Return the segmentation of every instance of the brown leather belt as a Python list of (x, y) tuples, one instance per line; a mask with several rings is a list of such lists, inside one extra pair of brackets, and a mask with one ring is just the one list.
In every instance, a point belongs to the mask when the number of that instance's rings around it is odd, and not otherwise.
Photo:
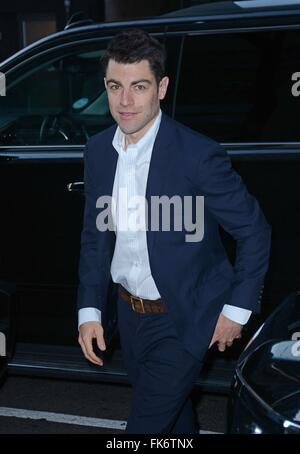
[(150, 300), (132, 295), (123, 287), (119, 283), (118, 288), (119, 296), (125, 301), (131, 304), (132, 309), (136, 312), (141, 313), (166, 313), (167, 311), (162, 299), (161, 298), (156, 300)]

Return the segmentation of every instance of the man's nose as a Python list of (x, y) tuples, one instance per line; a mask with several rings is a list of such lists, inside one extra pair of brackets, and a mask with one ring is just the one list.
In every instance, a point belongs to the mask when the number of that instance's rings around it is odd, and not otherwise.
[(122, 106), (126, 106), (134, 104), (133, 103), (133, 99), (132, 95), (129, 90), (124, 89), (122, 92), (120, 102)]

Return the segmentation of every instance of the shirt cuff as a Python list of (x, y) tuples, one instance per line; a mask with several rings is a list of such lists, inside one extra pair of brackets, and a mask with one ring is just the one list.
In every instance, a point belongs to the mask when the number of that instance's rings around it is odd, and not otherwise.
[(89, 307), (85, 308), (79, 309), (78, 314), (78, 329), (81, 324), (82, 324), (86, 322), (93, 321), (99, 322), (101, 325), (101, 311), (93, 307)]
[(225, 304), (222, 311), (222, 314), (231, 320), (242, 325), (245, 325), (248, 321), (252, 313), (252, 311), (242, 308), (226, 304)]

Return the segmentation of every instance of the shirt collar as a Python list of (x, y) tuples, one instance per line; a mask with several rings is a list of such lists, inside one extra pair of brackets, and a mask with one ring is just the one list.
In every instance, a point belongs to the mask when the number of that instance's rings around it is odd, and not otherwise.
[(152, 148), (160, 125), (162, 113), (160, 109), (156, 117), (154, 122), (149, 129), (139, 141), (135, 144), (129, 144), (126, 151), (125, 151), (124, 147), (125, 143), (125, 135), (118, 126), (115, 132), (113, 139), (112, 144), (118, 153), (125, 152), (131, 149), (129, 147), (134, 147), (138, 150), (139, 154), (146, 152), (151, 146)]

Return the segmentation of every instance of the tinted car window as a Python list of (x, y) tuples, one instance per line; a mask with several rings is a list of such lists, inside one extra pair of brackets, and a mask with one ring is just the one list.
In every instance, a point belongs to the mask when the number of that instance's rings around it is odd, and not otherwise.
[(13, 82), (8, 89), (6, 97), (1, 99), (0, 106), (0, 145), (23, 145), (84, 144), (89, 136), (110, 125), (113, 121), (110, 115), (106, 93), (103, 81), (103, 72), (101, 66), (100, 59), (105, 47), (101, 49), (87, 50), (80, 49), (72, 53), (65, 51), (65, 55), (56, 56), (49, 60), (39, 62), (35, 61), (26, 67), (26, 71)]
[[(106, 92), (103, 80), (104, 75), (100, 61), (108, 42), (103, 42), (78, 48), (72, 51), (67, 47), (51, 58), (42, 56), (37, 58), (23, 68), (13, 80), (8, 79), (7, 97), (0, 97), (0, 146), (64, 145), (84, 144), (90, 136), (108, 127), (114, 122), (110, 114)], [(166, 97), (162, 104), (163, 111), (171, 115), (173, 111), (174, 91), (178, 61), (178, 55), (181, 39), (176, 37), (166, 39), (157, 37), (167, 47), (167, 73), (170, 77), (170, 83)]]
[(300, 130), (296, 120), (299, 116), (300, 102), (292, 93), (292, 74), (300, 69), (300, 30), (255, 33), (219, 34), (212, 36), (186, 36), (178, 90), (176, 109), (176, 118), (187, 125), (208, 135), (221, 142), (282, 141), (300, 141)]

